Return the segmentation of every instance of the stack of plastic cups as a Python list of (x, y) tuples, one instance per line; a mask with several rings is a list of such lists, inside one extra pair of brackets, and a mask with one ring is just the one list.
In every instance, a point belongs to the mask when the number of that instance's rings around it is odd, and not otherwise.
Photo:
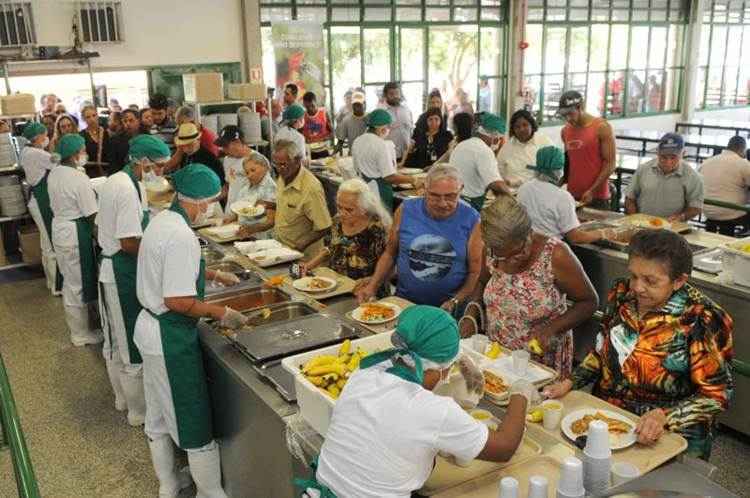
[(500, 482), (499, 494), (499, 498), (519, 498), (519, 485), (518, 481), (514, 478), (510, 477), (503, 477)]
[(588, 495), (595, 495), (604, 493), (609, 487), (609, 483), (611, 466), (611, 451), (609, 441), (609, 433), (607, 423), (597, 420), (593, 420), (589, 425), (586, 445), (583, 452), (584, 457), (583, 464), (583, 469), (584, 487)]
[(543, 476), (536, 475), (529, 478), (529, 487), (528, 498), (548, 498), (548, 479)]
[(556, 498), (582, 498), (586, 495), (583, 483), (583, 465), (580, 459), (573, 456), (565, 457), (560, 469), (560, 476), (556, 492)]

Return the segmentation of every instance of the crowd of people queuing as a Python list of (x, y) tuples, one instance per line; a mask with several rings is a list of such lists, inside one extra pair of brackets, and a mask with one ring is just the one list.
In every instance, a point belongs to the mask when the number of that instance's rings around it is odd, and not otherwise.
[[(438, 449), (467, 459), (508, 460), (520, 441), (526, 404), (533, 398), (532, 388), (521, 380), (512, 386), (508, 418), (493, 432), (430, 393), (455, 361), (459, 338), (481, 333), (511, 349), (520, 349), (536, 338), (544, 351), (532, 357), (557, 371), (560, 379), (543, 393), (553, 398), (591, 383), (596, 395), (642, 416), (637, 429), (640, 444), (653, 445), (667, 429), (687, 437), (690, 454), (709, 457), (715, 418), (731, 400), (732, 318), (689, 282), (693, 261), (685, 238), (667, 230), (642, 230), (630, 242), (627, 279), (615, 282), (606, 300), (601, 330), (582, 364), (574, 365), (574, 331), (600, 307), (599, 298), (570, 245), (609, 237), (607, 230), (581, 231), (576, 209), (581, 205), (608, 210), (612, 198), (609, 183), (617, 155), (612, 127), (605, 119), (588, 115), (579, 92), (563, 93), (558, 112), (564, 123), (560, 149), (541, 131), (532, 113), (515, 111), (508, 123), (481, 103), (476, 115), (468, 104), (448, 115), (440, 91), (431, 91), (425, 109), (415, 120), (396, 82), (383, 87), (383, 103), (369, 110), (363, 89), (351, 89), (344, 107), (331, 118), (317, 95), (289, 84), (272, 110), (273, 153), (268, 157), (246, 146), (241, 128), (229, 125), (216, 133), (196, 122), (194, 109), (154, 94), (145, 108), (113, 108), (105, 121), (91, 104), (81, 109), (85, 130), (51, 93), (45, 97), (39, 121), (27, 124), (21, 162), (34, 194), (29, 207), (42, 235), (43, 262), (51, 291), (61, 293), (73, 345), (104, 343), (104, 355), (118, 410), (127, 410), (128, 424), (145, 426), (161, 496), (174, 496), (186, 483), (174, 468), (174, 445), (187, 451), (192, 477), (203, 496), (222, 496), (218, 450), (211, 431), (209, 401), (195, 326), (198, 319), (209, 316), (228, 328), (241, 328), (248, 319), (232, 309), (203, 302), (206, 280), (231, 285), (237, 277), (220, 271), (205, 270), (192, 224), (237, 222), (229, 206), (243, 200), (266, 208), (262, 221), (242, 221), (241, 237), (274, 238), (304, 254), (303, 273), (324, 264), (358, 281), (355, 293), (360, 303), (393, 293), (417, 305), (401, 318), (396, 331), (402, 348), (424, 365), (388, 357), (369, 362), (350, 380), (335, 409), (353, 415), (371, 403), (370, 390), (387, 383), (394, 394), (384, 401), (400, 417), (400, 403), (416, 394), (421, 401), (410, 409), (410, 430), (399, 431), (402, 447), (418, 447), (403, 468), (413, 471), (398, 480), (387, 449), (352, 443), (355, 417), (334, 416), (321, 455), (316, 485), (350, 497), (366, 488), (373, 496), (416, 489)], [(750, 176), (744, 138), (732, 137), (726, 151), (704, 163), (702, 176), (683, 160), (684, 140), (669, 132), (659, 144), (656, 158), (638, 168), (626, 192), (625, 212), (650, 214), (685, 222), (702, 213), (704, 192), (743, 203)], [(336, 213), (329, 212), (322, 184), (308, 166), (310, 161), (338, 153), (351, 156), (358, 177), (343, 181), (336, 195)], [(171, 207), (156, 214), (147, 207), (147, 188), (166, 175), (177, 193)], [(706, 209), (710, 227), (727, 234), (748, 223), (745, 216), (729, 210)], [(383, 452), (367, 472), (347, 467), (360, 451)], [(389, 418), (355, 433), (374, 438), (405, 422)], [(421, 190), (418, 197), (394, 203), (393, 187), (404, 183)], [(95, 192), (84, 168), (94, 163), (108, 178)], [(425, 429), (439, 432), (430, 445), (419, 439)], [(404, 167), (425, 170), (424, 179), (402, 173)]]

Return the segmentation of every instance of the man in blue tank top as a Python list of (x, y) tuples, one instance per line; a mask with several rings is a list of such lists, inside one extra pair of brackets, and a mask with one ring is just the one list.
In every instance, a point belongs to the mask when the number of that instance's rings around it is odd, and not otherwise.
[(460, 198), (463, 185), (458, 171), (453, 166), (441, 164), (431, 169), (425, 181), (425, 194), (423, 198), (405, 200), (397, 210), (385, 250), (380, 258), (370, 281), (357, 292), (358, 301), (362, 302), (372, 299), (379, 287), (390, 275), (395, 263), (398, 276), (397, 295), (414, 303), (439, 306), (452, 313), (457, 304), (469, 296), (476, 285), (481, 269), (483, 246), (479, 225), (479, 214)]

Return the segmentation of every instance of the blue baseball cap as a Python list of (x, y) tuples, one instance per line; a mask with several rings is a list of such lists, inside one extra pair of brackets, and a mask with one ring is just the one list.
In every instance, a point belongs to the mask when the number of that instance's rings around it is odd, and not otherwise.
[(658, 146), (658, 153), (671, 154), (678, 154), (683, 150), (685, 145), (684, 140), (682, 136), (676, 133), (666, 133), (661, 139)]

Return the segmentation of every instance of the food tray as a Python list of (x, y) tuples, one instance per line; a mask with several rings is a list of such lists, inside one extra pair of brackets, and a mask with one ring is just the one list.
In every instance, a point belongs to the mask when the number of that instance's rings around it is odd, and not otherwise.
[[(327, 292), (309, 293), (297, 290), (307, 296), (319, 301), (346, 294), (353, 292), (356, 285), (356, 281), (346, 276), (340, 274), (327, 267), (320, 267), (313, 270), (312, 274), (319, 277), (325, 277), (333, 279), (337, 281), (337, 285), (332, 290)], [(288, 276), (284, 278), (284, 283), (290, 286), (292, 285), (292, 278)]]
[[(526, 434), (522, 440), (516, 452), (509, 462), (491, 462), (474, 459), (468, 467), (459, 467), (441, 456), (436, 457), (436, 463), (431, 475), (419, 491), (419, 495), (430, 496), (440, 495), (473, 480), (505, 468), (528, 461), (541, 453), (541, 448), (539, 444)], [(497, 487), (492, 498), (497, 498)]]
[[(679, 233), (685, 233), (691, 230), (691, 226), (684, 222), (670, 222), (660, 217), (647, 215), (642, 213), (625, 216), (617, 220), (612, 220), (612, 222), (622, 227), (631, 226), (634, 228), (661, 228), (670, 230)], [(660, 227), (654, 226), (641, 226), (639, 223), (653, 219), (659, 219), (664, 225)]]
[[(486, 369), (498, 374), (505, 380), (506, 384), (510, 386), (514, 381), (520, 378), (513, 372), (512, 363), (511, 351), (501, 345), (501, 354), (497, 359), (493, 360), (479, 353), (472, 348), (471, 338), (461, 339), (461, 351), (469, 356), (482, 370)], [(534, 361), (530, 359), (526, 378), (536, 386), (541, 387), (553, 381), (558, 375), (555, 370), (547, 366)]]
[[(353, 310), (346, 313), (346, 317), (351, 320), (356, 322), (361, 326), (373, 333), (378, 334), (395, 330), (397, 319), (381, 324), (366, 324), (356, 321), (352, 314)], [(409, 301), (396, 296), (389, 296), (378, 301), (381, 302), (385, 302), (397, 305), (397, 306), (401, 307), (402, 311), (414, 304)]]
[(719, 247), (717, 248), (709, 249), (695, 253), (693, 256), (693, 264), (694, 268), (707, 273), (718, 274), (722, 271), (724, 249)]
[(202, 228), (197, 231), (200, 235), (209, 240), (217, 243), (221, 244), (243, 240), (248, 238), (246, 237), (242, 237), (238, 235), (240, 226), (239, 223), (233, 223), (220, 227), (229, 231), (230, 227), (232, 228), (236, 228), (237, 231), (232, 235), (226, 237), (222, 237), (221, 235), (214, 233), (213, 228)]
[[(269, 258), (267, 251), (262, 251), (245, 255), (251, 262), (261, 268), (265, 268), (293, 261), (297, 260), (303, 257), (303, 253), (286, 247), (281, 247), (283, 248), (271, 250), (273, 255)], [(256, 259), (261, 255), (263, 259)]]
[(750, 252), (744, 252), (741, 247), (750, 244), (750, 237), (748, 237), (728, 243), (724, 246), (724, 252), (722, 268), (729, 276), (732, 282), (739, 285), (750, 286)]
[[(330, 422), (335, 400), (322, 392), (305, 378), (299, 368), (315, 356), (330, 354), (337, 354), (340, 345), (334, 345), (288, 357), (282, 360), (283, 367), (294, 376), (294, 382), (298, 405), (303, 419), (320, 435), (325, 436)], [(353, 340), (350, 349), (354, 352), (359, 346), (370, 353), (392, 348), (391, 334), (381, 334)]]

